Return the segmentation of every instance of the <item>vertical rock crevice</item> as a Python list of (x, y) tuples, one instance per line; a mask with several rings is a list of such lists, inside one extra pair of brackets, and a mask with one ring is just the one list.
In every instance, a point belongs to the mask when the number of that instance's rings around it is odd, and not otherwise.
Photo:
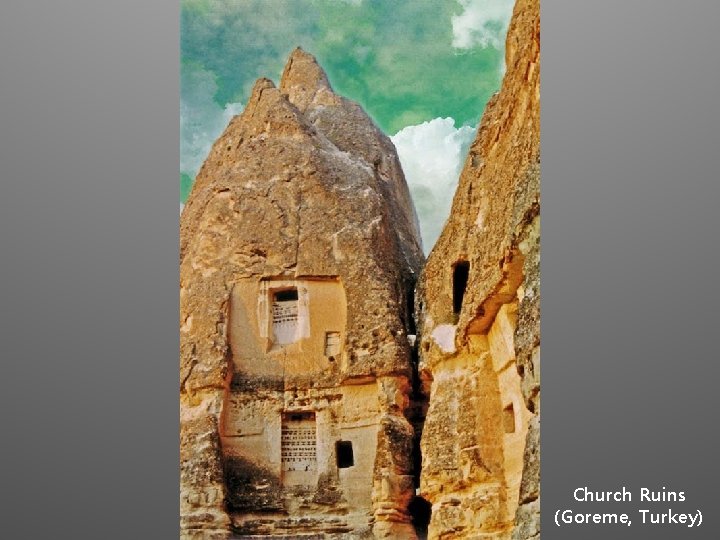
[(429, 390), (429, 405), (421, 439), (422, 461), (420, 495), (432, 504), (429, 538), (495, 538), (524, 540), (539, 537), (539, 426), (540, 420), (539, 335), (539, 161), (539, 1), (517, 0), (507, 35), (506, 70), (501, 90), (489, 101), (463, 169), (447, 224), (431, 253), (419, 281), (417, 304), (421, 379)]

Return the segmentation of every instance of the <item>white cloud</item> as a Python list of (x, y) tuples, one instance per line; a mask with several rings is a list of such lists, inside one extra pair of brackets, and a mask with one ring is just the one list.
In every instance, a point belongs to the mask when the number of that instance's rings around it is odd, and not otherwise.
[(452, 46), (458, 49), (469, 49), (477, 46), (484, 47), (491, 46), (499, 50), (503, 49), (508, 25), (511, 17), (514, 4), (514, 0), (457, 0), (463, 9), (460, 14), (451, 17), (453, 36)]
[(453, 118), (436, 118), (421, 124), (406, 127), (390, 138), (396, 147), (418, 214), (423, 242), (426, 252), (430, 251), (440, 234), (448, 216), (460, 173), (470, 145), (475, 136), (476, 128), (468, 126), (456, 127)]
[(209, 71), (194, 67), (189, 67), (183, 74), (185, 86), (189, 89), (181, 99), (180, 124), (180, 171), (186, 173), (194, 178), (208, 154), (213, 143), (223, 131), (232, 117), (242, 111), (243, 105), (239, 103), (230, 103), (223, 108), (214, 101), (213, 97), (217, 89), (214, 77)]

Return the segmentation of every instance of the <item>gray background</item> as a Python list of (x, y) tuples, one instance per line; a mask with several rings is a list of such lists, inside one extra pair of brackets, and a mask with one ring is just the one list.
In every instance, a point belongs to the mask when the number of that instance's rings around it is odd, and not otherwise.
[(179, 9), (175, 1), (126, 0), (112, 3), (89, 0), (65, 2), (3, 0), (0, 4), (0, 203), (2, 366), (0, 396), (2, 455), (0, 459), (0, 537), (4, 539), (171, 539), (179, 537), (178, 318)]
[[(0, 234), (2, 249), (2, 360), (0, 404), (3, 413), (0, 506), (3, 538), (177, 538), (178, 526), (177, 282), (178, 168), (178, 6), (172, 0), (103, 3), (89, 2), (0, 2)], [(718, 379), (718, 240), (720, 87), (720, 5), (709, 1), (663, 2), (646, 0), (590, 2), (544, 0), (542, 7), (542, 164), (543, 183), (542, 344), (542, 487), (544, 538), (719, 538), (720, 528), (714, 496), (718, 478), (714, 395)], [(594, 489), (658, 487), (686, 491), (688, 503), (672, 507), (704, 510), (705, 524), (700, 528), (553, 527), (553, 510), (571, 506), (571, 490), (586, 485)], [(617, 509), (614, 505), (587, 505), (587, 511)]]
[[(717, 408), (719, 312), (720, 176), (720, 59), (720, 4), (707, 1), (668, 2), (646, 1), (560, 2), (542, 1), (542, 275), (542, 514), (545, 539), (608, 538), (720, 538), (716, 496), (718, 481)], [(687, 503), (631, 504), (633, 527), (556, 528), (550, 524), (557, 508), (593, 511), (618, 511), (622, 505), (573, 503), (571, 495), (573, 488), (618, 489), (625, 484), (636, 497), (640, 487), (686, 491)], [(702, 510), (705, 522), (699, 529), (640, 527), (636, 508)]]

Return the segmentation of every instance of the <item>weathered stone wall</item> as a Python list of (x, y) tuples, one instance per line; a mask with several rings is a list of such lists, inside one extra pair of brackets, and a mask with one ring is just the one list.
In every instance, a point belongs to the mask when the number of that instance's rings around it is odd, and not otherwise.
[(429, 538), (539, 538), (539, 176), (539, 0), (517, 0), (507, 37), (506, 56), (507, 69), (500, 92), (490, 99), (461, 175), (449, 219), (442, 234), (429, 257), (418, 287), (417, 309), (420, 339), (420, 368), (424, 390), (430, 401), (421, 441), (422, 454), (421, 495), (433, 505)]
[[(298, 531), (340, 536), (413, 537), (407, 507), (413, 495), (412, 444), (414, 431), (406, 418), (412, 379), (409, 300), (423, 260), (415, 213), (394, 147), (357, 105), (335, 94), (314, 58), (298, 49), (291, 54), (278, 89), (267, 79), (258, 80), (243, 114), (235, 117), (213, 147), (196, 180), (181, 217), (181, 509), (183, 538), (226, 538), (231, 534), (291, 534)], [(312, 418), (317, 444), (309, 471), (291, 471), (283, 460), (283, 434), (293, 432), (292, 413)], [(273, 290), (298, 288), (298, 339), (287, 343), (271, 325)], [(339, 468), (336, 441), (352, 442), (355, 465)], [(325, 354), (322, 333), (337, 332), (339, 355)]]

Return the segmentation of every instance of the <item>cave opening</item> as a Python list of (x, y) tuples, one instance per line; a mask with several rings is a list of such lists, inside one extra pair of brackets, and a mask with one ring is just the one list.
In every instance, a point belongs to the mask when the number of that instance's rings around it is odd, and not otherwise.
[(408, 507), (408, 510), (411, 516), (413, 525), (417, 535), (420, 540), (427, 540), (428, 528), (431, 518), (431, 513), (432, 507), (431, 503), (422, 497), (418, 496), (415, 496), (410, 503)]

